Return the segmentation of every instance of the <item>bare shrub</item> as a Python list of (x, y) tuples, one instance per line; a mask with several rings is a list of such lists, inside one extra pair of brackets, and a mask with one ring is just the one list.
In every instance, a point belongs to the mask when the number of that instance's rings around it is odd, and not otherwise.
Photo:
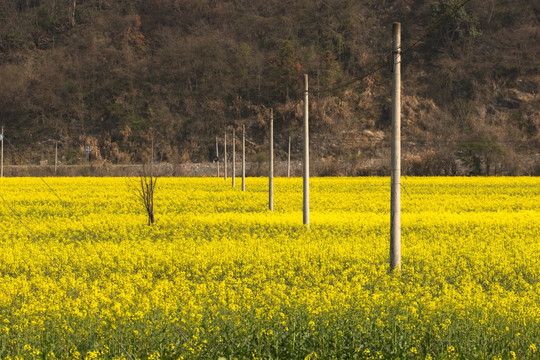
[(151, 174), (149, 175), (143, 172), (139, 177), (140, 182), (136, 183), (133, 179), (128, 184), (139, 200), (142, 204), (148, 217), (148, 226), (152, 225), (155, 221), (154, 206), (154, 195), (157, 181), (157, 177)]
[(324, 159), (319, 162), (315, 163), (314, 175), (324, 177), (343, 176), (345, 172), (340, 164), (336, 159), (332, 158), (327, 158), (329, 159)]
[(446, 151), (439, 151), (429, 150), (419, 154), (408, 154), (403, 161), (404, 174), (415, 176), (425, 176), (448, 175), (456, 175), (457, 171), (457, 166), (453, 154)]

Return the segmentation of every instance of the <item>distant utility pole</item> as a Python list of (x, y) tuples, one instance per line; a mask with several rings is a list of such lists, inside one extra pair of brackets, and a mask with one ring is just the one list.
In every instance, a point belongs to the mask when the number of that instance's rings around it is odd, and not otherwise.
[(309, 199), (309, 95), (308, 78), (308, 74), (304, 74), (304, 81), (305, 85), (304, 94), (304, 142), (303, 165), (303, 222), (309, 229), (309, 214), (310, 210)]
[(150, 172), (151, 176), (153, 176), (154, 170), (154, 136), (152, 133), (151, 144), (151, 168)]
[(291, 136), (289, 136), (288, 147), (288, 153), (287, 170), (287, 177), (290, 178), (291, 162), (290, 158), (291, 152)]
[(2, 125), (0, 137), (0, 141), (1, 145), (0, 144), (1, 149), (0, 154), (1, 152), (0, 159), (0, 177), (3, 177), (4, 171), (3, 172), (4, 168), (4, 128)]
[(245, 174), (246, 170), (245, 155), (245, 125), (243, 125), (242, 128), (242, 191), (245, 191)]
[(216, 135), (216, 156), (217, 172), (217, 178), (221, 177), (220, 176), (219, 159), (219, 155), (218, 142), (218, 138)]
[(232, 134), (232, 187), (235, 187), (235, 182), (236, 170), (235, 163), (236, 165), (235, 156), (236, 155), (235, 148), (235, 129), (233, 129)]
[(401, 101), (400, 97), (401, 79), (401, 23), (393, 23), (393, 75), (392, 98), (392, 133), (391, 154), (392, 162), (391, 185), (391, 228), (390, 251), (390, 270), (401, 271), (401, 229), (400, 204), (401, 150)]
[(55, 176), (57, 176), (57, 172), (58, 158), (58, 143), (56, 140), (55, 145), (55, 163), (54, 170)]
[(271, 107), (270, 112), (269, 137), (269, 210), (272, 211), (274, 210), (274, 183), (273, 179), (274, 175), (274, 165), (273, 161), (274, 155), (273, 136), (273, 110)]
[(224, 180), (227, 180), (227, 135), (225, 130), (224, 141)]

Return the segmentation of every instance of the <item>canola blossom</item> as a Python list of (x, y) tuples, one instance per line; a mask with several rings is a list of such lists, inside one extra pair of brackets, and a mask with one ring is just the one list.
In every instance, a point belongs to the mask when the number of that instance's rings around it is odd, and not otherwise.
[(0, 179), (0, 289), (0, 359), (520, 359), (540, 359), (540, 178), (517, 178), (404, 178), (402, 196), (402, 272), (389, 273), (390, 182), (388, 178), (311, 178), (311, 228), (302, 225), (302, 179), (275, 179), (274, 212), (267, 211), (267, 178), (248, 178), (246, 193), (219, 178), (158, 178), (155, 201), (156, 224), (148, 227), (143, 208), (125, 178), (48, 178)]

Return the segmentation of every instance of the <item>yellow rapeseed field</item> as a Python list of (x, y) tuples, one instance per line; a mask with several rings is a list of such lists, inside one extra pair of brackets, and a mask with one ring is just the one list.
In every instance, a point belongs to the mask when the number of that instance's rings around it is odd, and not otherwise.
[(0, 359), (457, 359), (540, 359), (540, 178), (403, 178), (402, 205), (402, 273), (388, 273), (390, 180), (386, 178), (315, 178), (311, 180), (311, 229), (302, 226), (302, 179), (275, 179), (275, 212), (267, 211), (267, 178), (248, 178), (246, 193), (219, 178), (159, 178), (155, 198), (156, 224), (148, 226), (142, 206), (124, 178), (5, 178), (0, 181), (0, 302)]

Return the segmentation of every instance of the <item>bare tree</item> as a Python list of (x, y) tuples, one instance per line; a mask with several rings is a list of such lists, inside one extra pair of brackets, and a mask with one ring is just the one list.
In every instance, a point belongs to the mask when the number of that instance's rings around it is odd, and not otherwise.
[(140, 180), (138, 184), (134, 181), (132, 181), (128, 184), (132, 190), (137, 196), (143, 205), (148, 217), (148, 226), (152, 225), (155, 221), (154, 208), (154, 196), (157, 180), (157, 176), (142, 174), (139, 176)]

